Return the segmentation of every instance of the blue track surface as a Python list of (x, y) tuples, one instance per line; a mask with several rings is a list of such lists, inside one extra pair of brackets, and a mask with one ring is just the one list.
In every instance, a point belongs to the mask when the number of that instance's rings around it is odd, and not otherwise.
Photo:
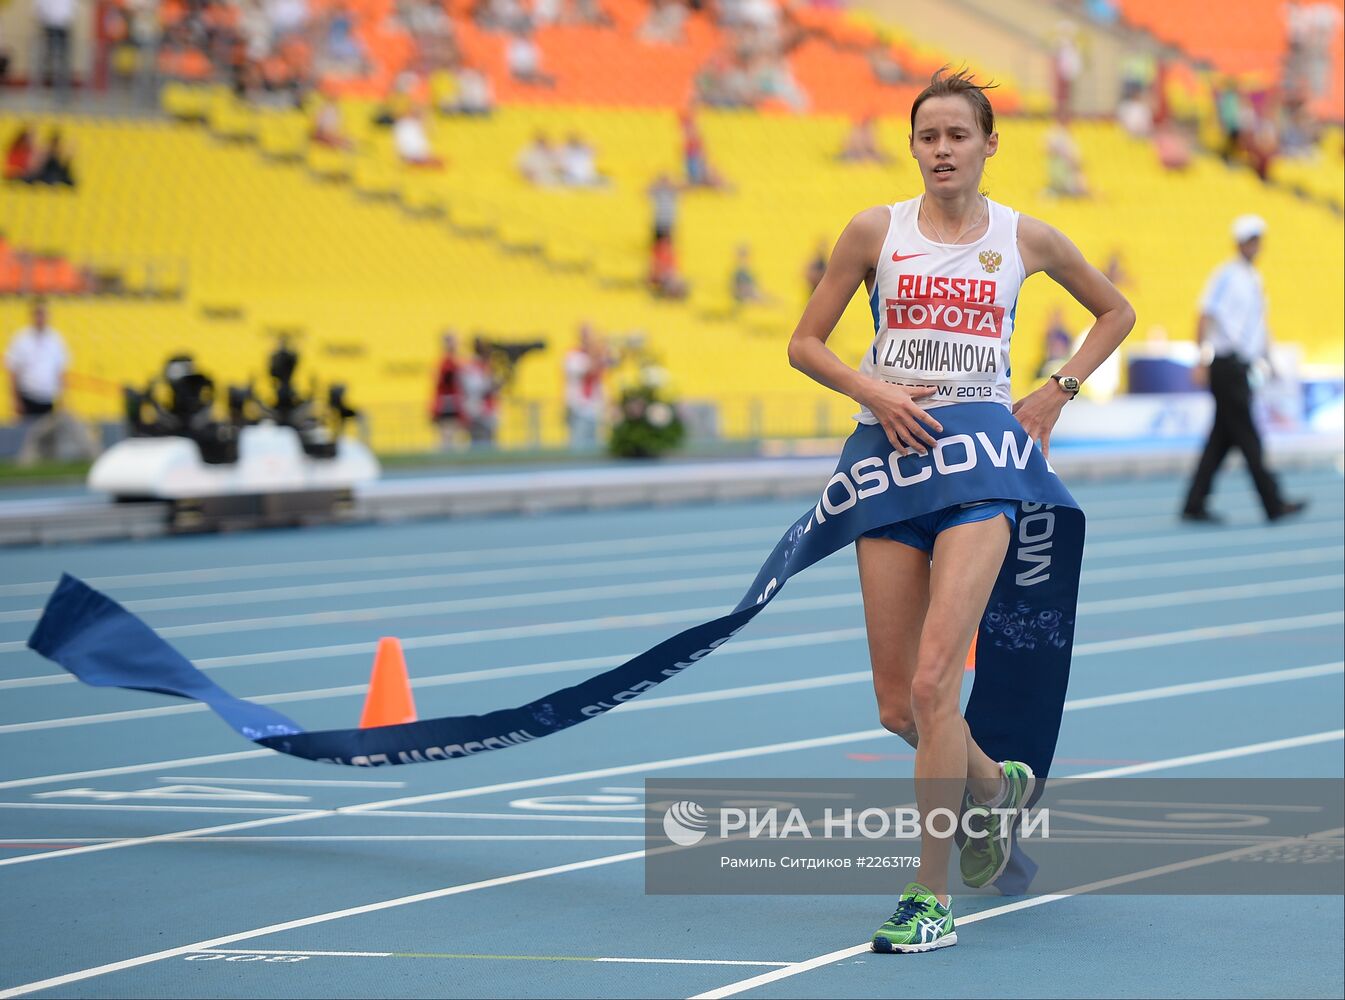
[[(804, 506), (794, 501), (283, 532), (4, 552), (0, 563), (0, 930), (5, 948), (0, 993), (54, 979), (36, 995), (217, 997), (714, 996), (1341, 996), (1343, 927), (1340, 897), (1073, 897), (1009, 911), (998, 897), (959, 896), (959, 947), (928, 956), (825, 955), (862, 943), (891, 908), (883, 897), (665, 897), (644, 895), (640, 793), (645, 777), (861, 777), (911, 774), (909, 747), (877, 733), (852, 553), (843, 552), (801, 575), (749, 629), (718, 653), (629, 707), (533, 744), (454, 762), (372, 771), (310, 765), (251, 747), (201, 707), (134, 692), (83, 688), (22, 647), (43, 598), (62, 569), (83, 577), (134, 609), (236, 695), (264, 698), (313, 730), (356, 722), (378, 636), (403, 638), (421, 717), (491, 710), (573, 682), (733, 604), (775, 539)], [(1312, 499), (1307, 518), (1266, 526), (1238, 474), (1228, 473), (1218, 505), (1232, 518), (1220, 529), (1182, 527), (1173, 516), (1180, 484), (1162, 478), (1076, 488), (1090, 521), (1073, 676), (1058, 754), (1058, 776), (1148, 764), (1152, 776), (1342, 776), (1342, 482), (1335, 472), (1292, 476), (1291, 493)], [(1203, 689), (1124, 700), (1107, 696), (1204, 681)], [(1296, 671), (1238, 687), (1234, 679)]]

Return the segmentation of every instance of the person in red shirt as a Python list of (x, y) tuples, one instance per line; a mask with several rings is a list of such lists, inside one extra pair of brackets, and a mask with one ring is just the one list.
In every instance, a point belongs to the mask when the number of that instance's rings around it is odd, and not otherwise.
[(26, 178), (33, 166), (34, 144), (32, 129), (27, 125), (23, 125), (10, 141), (6, 153), (4, 171), (4, 180), (22, 180)]
[(442, 355), (436, 375), (430, 415), (439, 430), (442, 447), (446, 450), (458, 451), (464, 426), (462, 408), (461, 362), (458, 356), (458, 339), (455, 330), (449, 329), (444, 332), (442, 339)]

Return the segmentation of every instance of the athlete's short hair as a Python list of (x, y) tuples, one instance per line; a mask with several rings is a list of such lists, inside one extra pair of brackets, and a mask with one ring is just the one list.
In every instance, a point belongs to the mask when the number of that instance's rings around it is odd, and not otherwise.
[(962, 96), (970, 103), (978, 125), (987, 137), (995, 131), (995, 118), (994, 111), (984, 91), (997, 87), (995, 83), (978, 84), (974, 81), (971, 71), (966, 67), (950, 73), (950, 67), (946, 65), (939, 68), (933, 75), (929, 84), (914, 100), (910, 114), (912, 134), (915, 129), (915, 120), (918, 109), (927, 99), (935, 97)]

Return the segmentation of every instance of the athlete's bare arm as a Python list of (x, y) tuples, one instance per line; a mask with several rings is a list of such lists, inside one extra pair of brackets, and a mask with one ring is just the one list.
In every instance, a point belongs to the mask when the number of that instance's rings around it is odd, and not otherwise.
[(912, 400), (934, 394), (936, 388), (903, 388), (861, 375), (841, 360), (825, 344), (860, 284), (870, 281), (890, 223), (890, 209), (883, 205), (863, 211), (854, 217), (843, 231), (827, 264), (822, 280), (814, 291), (791, 338), (787, 352), (791, 365), (825, 386), (846, 395), (870, 409), (886, 432), (892, 446), (904, 452), (909, 448), (922, 455), (935, 443), (927, 427), (939, 432), (942, 426)]
[[(1059, 373), (1086, 379), (1119, 347), (1134, 325), (1135, 313), (1129, 303), (1104, 274), (1088, 262), (1076, 246), (1056, 228), (1038, 220), (1023, 215), (1019, 221), (1018, 244), (1027, 275), (1044, 272), (1094, 315), (1095, 321), (1078, 352), (1059, 368)], [(1048, 382), (1014, 404), (1013, 412), (1030, 436), (1037, 441), (1044, 454), (1048, 454), (1050, 434), (1063, 407), (1070, 397), (1053, 381)]]

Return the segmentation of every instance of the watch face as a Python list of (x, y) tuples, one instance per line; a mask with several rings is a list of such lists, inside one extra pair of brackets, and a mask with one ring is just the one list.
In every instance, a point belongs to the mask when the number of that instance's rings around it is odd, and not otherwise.
[(1066, 390), (1072, 392), (1078, 392), (1080, 385), (1078, 378), (1073, 376), (1061, 376), (1059, 380), (1061, 387)]

